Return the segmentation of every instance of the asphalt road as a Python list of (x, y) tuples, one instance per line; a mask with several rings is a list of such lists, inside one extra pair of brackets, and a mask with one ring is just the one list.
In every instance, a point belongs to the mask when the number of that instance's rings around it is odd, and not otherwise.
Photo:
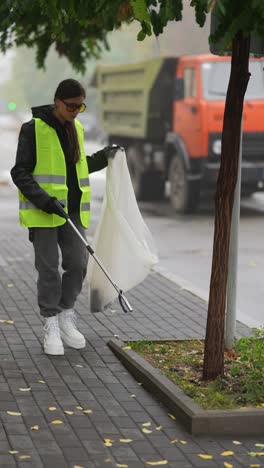
[[(207, 299), (209, 294), (210, 274), (211, 268), (214, 224), (214, 211), (212, 203), (205, 202), (197, 214), (190, 216), (176, 216), (171, 212), (169, 204), (165, 203), (140, 204), (140, 208), (146, 223), (151, 231), (158, 249), (160, 265), (164, 270), (173, 273), (179, 284)], [(237, 318), (250, 326), (264, 326), (264, 315), (263, 311), (264, 297), (264, 247), (263, 238), (264, 224), (263, 220), (264, 212), (264, 194), (252, 196), (250, 200), (242, 201), (239, 243), (238, 274), (237, 303)], [(0, 208), (9, 214), (6, 219), (13, 223), (16, 218), (17, 204), (15, 191), (12, 187), (1, 186), (1, 181), (8, 182), (10, 169), (14, 162), (16, 141), (17, 135), (13, 132), (1, 131), (0, 136), (1, 157), (0, 162)], [(93, 197), (92, 208), (92, 225), (88, 235), (92, 236), (99, 218), (105, 184), (105, 170), (91, 176), (91, 185)], [(89, 155), (101, 147), (95, 143), (86, 143), (86, 150)], [(1, 229), (8, 229), (8, 221), (5, 227), (1, 224)]]

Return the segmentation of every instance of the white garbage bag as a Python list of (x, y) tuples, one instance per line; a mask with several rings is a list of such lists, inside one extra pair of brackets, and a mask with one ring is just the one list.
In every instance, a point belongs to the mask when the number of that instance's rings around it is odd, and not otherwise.
[[(96, 255), (113, 280), (122, 291), (126, 292), (144, 280), (158, 261), (157, 253), (152, 236), (142, 217), (138, 207), (130, 177), (124, 152), (119, 149), (113, 159), (109, 160), (106, 173), (106, 188), (101, 213), (92, 244), (93, 249)], [(90, 256), (87, 276), (90, 289), (90, 306), (92, 313), (102, 310), (111, 304), (119, 295), (92, 257)]]

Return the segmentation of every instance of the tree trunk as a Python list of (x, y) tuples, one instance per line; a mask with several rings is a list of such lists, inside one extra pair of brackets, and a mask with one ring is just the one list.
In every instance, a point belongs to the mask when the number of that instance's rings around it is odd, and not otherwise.
[(248, 70), (250, 37), (244, 37), (241, 31), (234, 38), (232, 46), (231, 73), (227, 92), (223, 124), (221, 161), (215, 196), (215, 227), (209, 301), (205, 345), (204, 356), (203, 379), (208, 380), (224, 374), (224, 339), (226, 295), (228, 268), (228, 260), (232, 212), (234, 195), (237, 179), (240, 144), (240, 137), (244, 97), (250, 75)]

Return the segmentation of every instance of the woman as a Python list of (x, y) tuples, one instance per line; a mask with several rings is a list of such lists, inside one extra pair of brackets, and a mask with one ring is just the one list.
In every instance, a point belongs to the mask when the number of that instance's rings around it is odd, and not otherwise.
[[(76, 300), (82, 288), (82, 284), (87, 270), (88, 252), (74, 231), (60, 214), (57, 204), (58, 200), (83, 235), (90, 222), (90, 196), (89, 173), (100, 170), (107, 166), (109, 157), (113, 157), (119, 146), (107, 147), (91, 156), (85, 156), (83, 141), (83, 128), (76, 118), (79, 112), (85, 111), (85, 90), (77, 80), (67, 79), (59, 84), (55, 93), (54, 105), (46, 105), (32, 108), (33, 119), (22, 125), (19, 137), (15, 166), (11, 170), (12, 179), (19, 190), (19, 210), (20, 224), (29, 228), (29, 238), (33, 242), (35, 257), (35, 266), (38, 272), (37, 290), (40, 313), (46, 320), (44, 327), (44, 350), (46, 354), (57, 355), (64, 355), (63, 342), (72, 347), (78, 349), (85, 347), (85, 338), (76, 327), (76, 318), (73, 308)], [(59, 246), (61, 251), (63, 275), (59, 274)]]

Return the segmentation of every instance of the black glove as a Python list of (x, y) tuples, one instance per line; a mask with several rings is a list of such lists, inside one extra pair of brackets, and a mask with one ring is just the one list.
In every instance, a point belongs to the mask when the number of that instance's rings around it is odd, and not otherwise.
[(45, 211), (50, 214), (55, 214), (66, 219), (67, 219), (68, 215), (65, 213), (64, 208), (65, 207), (63, 203), (59, 202), (56, 197), (51, 197), (45, 207)]
[(118, 150), (125, 151), (123, 147), (121, 146), (115, 145), (111, 145), (113, 146), (107, 146), (104, 148), (103, 149), (104, 154), (107, 159), (114, 158)]

